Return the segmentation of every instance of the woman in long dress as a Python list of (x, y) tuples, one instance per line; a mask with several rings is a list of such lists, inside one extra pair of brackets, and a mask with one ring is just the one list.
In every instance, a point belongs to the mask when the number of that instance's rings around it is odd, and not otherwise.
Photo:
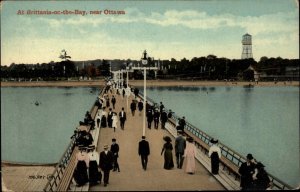
[(114, 133), (115, 131), (115, 130), (117, 127), (118, 118), (116, 114), (117, 113), (113, 113), (112, 122), (112, 126), (114, 129)]
[(80, 153), (79, 151), (76, 155), (77, 164), (74, 175), (74, 178), (77, 184), (77, 186), (81, 186), (85, 185), (88, 181), (88, 176), (87, 169), (89, 165), (89, 158), (85, 147), (79, 146)]
[(100, 124), (102, 116), (102, 110), (100, 109), (98, 109), (97, 112), (95, 119), (95, 122), (96, 126), (94, 127), (99, 128), (100, 128)]
[(184, 170), (186, 173), (193, 174), (195, 173), (195, 145), (193, 143), (193, 138), (190, 137), (187, 139), (186, 146), (183, 157), (185, 158), (184, 163)]
[(166, 143), (164, 144), (162, 149), (161, 154), (162, 155), (164, 151), (164, 169), (167, 169), (168, 170), (173, 168), (174, 167), (173, 156), (172, 152), (173, 148), (171, 141), (171, 138), (168, 136), (166, 136), (162, 139), (164, 139)]
[(95, 146), (93, 145), (91, 146), (89, 146), (89, 154), (88, 152), (89, 160), (89, 184), (92, 185), (96, 185), (99, 181), (101, 184), (101, 178), (102, 176), (100, 171), (98, 171), (99, 161), (99, 155), (95, 150)]
[(219, 163), (221, 156), (221, 149), (218, 147), (217, 142), (218, 144), (218, 140), (213, 139), (212, 138), (210, 142), (214, 145), (211, 146), (209, 150), (209, 154), (208, 154), (211, 159), (211, 171), (214, 175), (218, 174), (219, 170)]
[(107, 112), (105, 110), (106, 107), (103, 107), (102, 111), (101, 122), (101, 128), (106, 128), (107, 126)]

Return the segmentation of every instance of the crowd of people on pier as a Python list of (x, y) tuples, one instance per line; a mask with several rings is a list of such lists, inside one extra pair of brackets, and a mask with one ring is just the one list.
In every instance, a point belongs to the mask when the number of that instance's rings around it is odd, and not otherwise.
[[(82, 186), (88, 182), (91, 185), (101, 184), (103, 174), (104, 187), (109, 184), (109, 176), (111, 170), (120, 172), (120, 167), (118, 162), (119, 146), (116, 142), (115, 138), (112, 139), (112, 143), (109, 150), (108, 144), (104, 145), (103, 151), (99, 155), (95, 150), (95, 146), (91, 145), (94, 140), (88, 131), (84, 130), (73, 134), (72, 137), (76, 137), (76, 144), (79, 148), (79, 152), (76, 156), (77, 162), (77, 166), (74, 174), (74, 178), (78, 186)], [(186, 134), (185, 131), (186, 121), (184, 116), (177, 120), (175, 127), (177, 131), (177, 135), (173, 146), (171, 137), (167, 136), (163, 137), (164, 143), (161, 149), (161, 155), (164, 159), (162, 167), (167, 170), (172, 170), (175, 166), (173, 158), (173, 151), (176, 158), (176, 163), (177, 169), (182, 169), (186, 173), (192, 175), (196, 172), (196, 148), (193, 136)], [(89, 125), (93, 128), (113, 128), (114, 132), (118, 129), (119, 125), (121, 130), (125, 130), (125, 123), (128, 118), (123, 106), (120, 112), (115, 112), (117, 99), (112, 93), (121, 94), (124, 98), (125, 94), (124, 88), (118, 91), (114, 91), (114, 83), (105, 90), (105, 94), (97, 99), (96, 104), (98, 108), (94, 121), (89, 112), (86, 113), (84, 121), (79, 123), (82, 125)], [(238, 170), (241, 177), (240, 184), (241, 190), (264, 190), (272, 188), (272, 183), (269, 178), (264, 166), (261, 162), (256, 162), (251, 154), (247, 154), (247, 162), (242, 163)], [(148, 129), (157, 129), (161, 124), (161, 129), (165, 129), (166, 123), (172, 117), (173, 111), (166, 111), (163, 103), (150, 105), (146, 100), (145, 109), (142, 100), (138, 98), (138, 89), (133, 89), (134, 98), (131, 102), (130, 107), (131, 116), (134, 117), (137, 109), (140, 116), (143, 110), (145, 110)], [(221, 150), (216, 139), (212, 138), (210, 141), (211, 145), (208, 151), (208, 156), (211, 160), (211, 172), (214, 176), (219, 174), (219, 165), (222, 155)], [(150, 154), (150, 144), (143, 135), (138, 144), (138, 154), (141, 159), (142, 170), (147, 170), (148, 158)], [(111, 99), (107, 93), (111, 93)], [(152, 121), (154, 125), (152, 126)]]

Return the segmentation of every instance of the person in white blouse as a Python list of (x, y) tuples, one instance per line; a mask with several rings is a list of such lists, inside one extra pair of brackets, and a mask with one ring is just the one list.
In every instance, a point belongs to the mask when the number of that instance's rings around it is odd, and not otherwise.
[(89, 184), (91, 185), (95, 185), (99, 183), (97, 182), (101, 183), (101, 181), (102, 175), (100, 171), (98, 171), (99, 161), (99, 156), (98, 152), (95, 151), (95, 147), (94, 145), (90, 145), (88, 148), (89, 152), (88, 151), (89, 163)]
[(100, 128), (100, 124), (102, 116), (102, 111), (103, 110), (99, 109), (98, 108), (97, 113), (95, 118), (96, 128)]
[(80, 145), (81, 146), (78, 146), (80, 151), (76, 154), (76, 158), (77, 164), (74, 174), (74, 178), (76, 182), (78, 187), (85, 185), (88, 181), (88, 175), (87, 171), (89, 164), (89, 159), (88, 155), (84, 146)]
[(115, 130), (117, 127), (118, 118), (115, 112), (114, 111), (112, 118), (112, 126), (114, 129), (114, 133), (115, 131)]
[(211, 159), (211, 171), (214, 175), (218, 174), (219, 168), (219, 161), (221, 157), (221, 150), (219, 146), (216, 144), (218, 144), (218, 140), (212, 139), (210, 141), (213, 145), (211, 146), (209, 150), (209, 154), (208, 154)]

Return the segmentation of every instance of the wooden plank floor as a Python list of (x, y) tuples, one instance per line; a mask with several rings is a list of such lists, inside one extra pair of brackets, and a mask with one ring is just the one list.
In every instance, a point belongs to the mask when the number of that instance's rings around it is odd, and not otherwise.
[(14, 191), (42, 191), (47, 182), (47, 177), (52, 174), (55, 168), (55, 166), (2, 166), (2, 171), (3, 181), (7, 189)]
[[(173, 138), (169, 132), (160, 128), (157, 130), (153, 128), (153, 123), (151, 130), (146, 127), (146, 140), (148, 140), (150, 145), (150, 155), (148, 159), (148, 166), (146, 172), (142, 168), (141, 161), (138, 155), (138, 142), (141, 140), (143, 124), (143, 114), (139, 115), (137, 110), (135, 116), (131, 115), (130, 108), (127, 113), (126, 96), (123, 100), (121, 95), (117, 95), (116, 98), (117, 99), (115, 112), (119, 113), (122, 107), (124, 107), (127, 114), (127, 120), (125, 124), (125, 130), (121, 130), (119, 126), (115, 133), (112, 128), (102, 128), (100, 131), (98, 146), (98, 153), (102, 151), (105, 144), (111, 145), (111, 139), (116, 138), (117, 142), (120, 146), (119, 159), (118, 159), (121, 172), (111, 172), (110, 175), (109, 185), (105, 188), (103, 184), (90, 187), (90, 191), (126, 191), (139, 190), (148, 191), (183, 190), (226, 190), (201, 164), (196, 161), (196, 173), (193, 175), (186, 174), (183, 169), (176, 169), (176, 159), (173, 149), (173, 157), (175, 168), (171, 170), (166, 170), (163, 168), (164, 158), (161, 154), (161, 150), (164, 143), (163, 136), (167, 135)], [(134, 96), (130, 96), (129, 101), (129, 107)], [(175, 139), (172, 139), (173, 147)]]

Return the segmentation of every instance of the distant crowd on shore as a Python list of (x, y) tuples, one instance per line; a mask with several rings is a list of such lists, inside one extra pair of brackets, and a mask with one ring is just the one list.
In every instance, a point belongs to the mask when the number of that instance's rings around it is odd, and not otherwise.
[[(74, 174), (74, 178), (78, 186), (82, 186), (89, 182), (90, 185), (96, 185), (101, 183), (103, 175), (104, 186), (109, 185), (109, 176), (111, 170), (120, 172), (118, 160), (120, 147), (116, 142), (116, 138), (112, 138), (112, 143), (109, 150), (108, 144), (104, 145), (103, 150), (100, 155), (96, 152), (92, 137), (89, 131), (85, 130), (79, 133), (75, 131), (73, 137), (75, 137), (79, 151), (76, 156), (77, 162), (77, 166)], [(172, 139), (168, 136), (163, 137), (164, 143), (162, 147), (161, 154), (164, 158), (163, 168), (167, 170), (173, 169), (175, 165), (173, 158), (173, 150), (174, 148), (176, 159), (176, 165), (178, 169), (183, 169), (185, 173), (193, 175), (196, 171), (196, 164), (195, 160), (196, 154), (196, 148), (194, 142), (194, 138), (185, 134), (185, 127), (186, 125), (184, 116), (178, 120), (176, 125), (177, 135), (173, 148)], [(126, 88), (118, 89), (115, 84), (108, 82), (104, 95), (96, 100), (96, 105), (98, 110), (94, 121), (89, 112), (86, 113), (84, 120), (80, 125), (89, 125), (92, 130), (96, 128), (113, 128), (114, 132), (118, 127), (118, 123), (120, 120), (120, 129), (125, 131), (125, 124), (127, 116), (123, 106), (119, 113), (115, 112), (115, 105), (118, 101), (114, 94), (124, 97), (128, 94)], [(240, 184), (241, 190), (264, 190), (272, 188), (272, 183), (269, 178), (267, 173), (264, 168), (265, 166), (260, 162), (256, 162), (251, 154), (247, 154), (247, 162), (242, 163), (238, 171), (241, 176), (241, 180)], [(154, 129), (158, 129), (159, 122), (162, 130), (166, 129), (165, 124), (172, 116), (173, 112), (170, 110), (167, 112), (162, 102), (158, 106), (157, 104), (151, 105), (146, 101), (146, 113), (148, 129), (152, 129), (152, 122), (154, 122)], [(212, 139), (208, 154), (211, 160), (211, 173), (215, 175), (219, 175), (219, 164), (222, 155), (220, 147), (218, 145), (218, 140)], [(138, 155), (140, 156), (142, 168), (145, 172), (147, 170), (148, 158), (150, 154), (150, 146), (144, 135), (138, 145)], [(140, 98), (138, 102), (139, 89), (132, 89), (131, 91), (134, 95), (135, 99), (130, 103), (131, 116), (135, 117), (135, 111), (138, 110), (140, 116), (143, 110), (144, 106)]]

